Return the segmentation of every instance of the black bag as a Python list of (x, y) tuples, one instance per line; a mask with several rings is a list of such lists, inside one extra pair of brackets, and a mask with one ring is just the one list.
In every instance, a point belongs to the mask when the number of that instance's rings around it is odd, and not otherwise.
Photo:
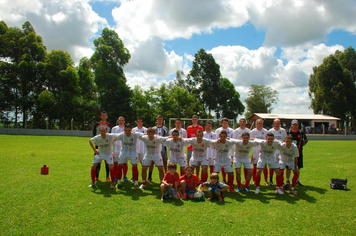
[(330, 187), (333, 189), (339, 189), (346, 190), (347, 188), (347, 179), (338, 179), (332, 178), (331, 181)]

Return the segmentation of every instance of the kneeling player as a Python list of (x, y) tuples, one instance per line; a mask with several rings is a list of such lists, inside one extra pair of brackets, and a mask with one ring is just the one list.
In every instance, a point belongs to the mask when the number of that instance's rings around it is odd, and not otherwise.
[[(185, 174), (179, 178), (179, 183), (183, 194), (182, 194), (184, 201), (188, 197), (189, 199), (193, 199), (194, 198), (194, 194), (196, 191), (196, 185), (201, 182), (200, 181), (198, 177), (194, 174), (193, 175), (194, 169), (192, 166), (188, 165), (185, 168)], [(200, 190), (199, 190), (200, 192), (202, 191)]]

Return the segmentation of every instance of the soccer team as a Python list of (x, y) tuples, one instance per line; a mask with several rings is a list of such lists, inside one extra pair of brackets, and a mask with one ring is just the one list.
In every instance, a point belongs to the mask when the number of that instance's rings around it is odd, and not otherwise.
[[(139, 173), (137, 165), (140, 161), (142, 168), (142, 183), (139, 188), (143, 189), (147, 187), (147, 183), (151, 181), (154, 165), (158, 168), (160, 181), (161, 197), (162, 202), (169, 195), (176, 199), (192, 199), (202, 193), (202, 187), (209, 192), (209, 201), (215, 198), (222, 202), (224, 196), (223, 191), (228, 190), (233, 193), (243, 191), (250, 192), (249, 185), (252, 178), (256, 187), (255, 193), (260, 194), (261, 175), (263, 171), (266, 185), (273, 185), (273, 173), (276, 172), (276, 192), (283, 195), (285, 189), (290, 189), (290, 193), (296, 195), (295, 185), (302, 185), (299, 181), (299, 169), (303, 167), (302, 147), (308, 142), (306, 135), (298, 128), (298, 120), (292, 120), (292, 128), (288, 133), (281, 127), (279, 118), (274, 120), (274, 127), (268, 131), (263, 128), (263, 119), (256, 120), (256, 128), (252, 130), (246, 128), (246, 120), (242, 118), (238, 121), (240, 127), (234, 130), (228, 127), (228, 118), (221, 118), (222, 127), (218, 128), (213, 132), (212, 122), (205, 122), (205, 131), (198, 123), (198, 118), (195, 114), (192, 118), (192, 125), (185, 130), (180, 119), (175, 119), (175, 127), (169, 131), (163, 124), (163, 116), (157, 116), (157, 126), (148, 128), (143, 127), (143, 121), (140, 117), (136, 121), (137, 127), (133, 128), (129, 123), (125, 123), (124, 117), (118, 117), (118, 125), (112, 128), (107, 121), (107, 112), (101, 112), (101, 121), (95, 124), (93, 132), (94, 136), (88, 141), (95, 153), (91, 169), (91, 183), (88, 187), (96, 187), (95, 183), (98, 179), (101, 161), (105, 161), (107, 173), (106, 175), (107, 181), (111, 181), (111, 188), (121, 187), (122, 181), (128, 181), (127, 175), (129, 159), (132, 166), (132, 181), (137, 189)], [(244, 188), (242, 188), (241, 173), (242, 166), (244, 170)], [(234, 168), (238, 188), (234, 190)], [(223, 181), (219, 182), (219, 174), (221, 170)], [(178, 163), (180, 167), (180, 175), (176, 172)], [(291, 170), (293, 170), (293, 178), (290, 184), (290, 178)], [(286, 168), (286, 183), (284, 184), (284, 172)], [(188, 156), (185, 155), (185, 147), (188, 147)], [(269, 167), (269, 183), (267, 179), (268, 171), (267, 166)], [(208, 166), (210, 174), (210, 181), (208, 181)], [(169, 160), (167, 156), (167, 148), (169, 153)], [(250, 149), (253, 153), (250, 159)], [(229, 178), (226, 182), (226, 173)], [(201, 178), (199, 179), (201, 169)]]

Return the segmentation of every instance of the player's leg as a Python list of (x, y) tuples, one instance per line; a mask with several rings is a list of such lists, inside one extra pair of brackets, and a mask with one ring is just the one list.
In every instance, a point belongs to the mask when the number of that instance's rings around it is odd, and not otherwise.
[(110, 178), (109, 177), (110, 171), (109, 164), (105, 161), (106, 175), (106, 181), (109, 182), (110, 182)]
[(126, 170), (126, 174), (127, 172), (127, 159), (129, 159), (125, 156), (121, 154), (120, 154), (118, 162), (118, 167), (117, 180), (118, 178), (117, 183), (118, 188), (120, 185), (121, 187), (121, 181), (123, 173), (125, 178), (126, 177), (125, 172), (125, 168)]
[(152, 161), (149, 168), (148, 178), (148, 182), (151, 182), (152, 180), (152, 175), (154, 167), (154, 162)]
[(241, 161), (239, 159), (235, 159), (234, 162), (235, 170), (236, 180), (238, 187), (236, 191), (236, 192), (240, 192), (241, 190)]
[(233, 193), (237, 192), (233, 189), (234, 178), (234, 174), (233, 169), (231, 164), (229, 165), (225, 165), (224, 167), (226, 171), (228, 174), (228, 175), (229, 191)]
[(147, 170), (149, 166), (151, 161), (147, 159), (143, 159), (142, 164), (142, 183), (140, 187), (140, 189), (142, 189), (146, 187), (147, 183), (146, 179), (147, 177)]
[(182, 195), (183, 200), (186, 200), (187, 196), (186, 189), (186, 181), (184, 180), (183, 179), (180, 183), (180, 185), (183, 196)]
[(162, 183), (160, 185), (161, 197), (161, 201), (164, 201), (166, 193), (166, 185)]
[(99, 176), (101, 167), (101, 163), (99, 163), (96, 167), (96, 181), (99, 181)]
[(266, 186), (267, 185), (269, 185), (268, 180), (268, 172), (267, 165), (266, 165), (263, 170), (264, 178)]
[(201, 178), (201, 182), (206, 182), (208, 178), (208, 165), (202, 165), (202, 171)]
[(192, 157), (192, 151), (188, 150), (187, 153), (187, 161), (188, 165), (189, 165), (191, 157)]
[(277, 162), (275, 166), (274, 164), (269, 164), (270, 169), (273, 169), (275, 171), (276, 175), (276, 183), (277, 191), (279, 194), (283, 194), (283, 181), (282, 177), (283, 178), (280, 170), (279, 165)]
[(89, 187), (95, 187), (96, 175), (96, 169), (99, 164), (100, 163), (94, 163), (94, 160), (91, 167), (91, 185), (90, 183)]
[(246, 170), (246, 177), (245, 182), (244, 189), (246, 192), (250, 192), (249, 188), (250, 180), (251, 182), (252, 172), (252, 163), (250, 162), (244, 162), (244, 170)]

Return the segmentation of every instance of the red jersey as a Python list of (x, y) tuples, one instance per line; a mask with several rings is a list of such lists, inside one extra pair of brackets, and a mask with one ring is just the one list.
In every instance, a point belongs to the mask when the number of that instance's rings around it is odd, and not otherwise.
[[(203, 131), (204, 133), (204, 131), (203, 127), (199, 125), (195, 127), (191, 125), (189, 127), (188, 125), (186, 132), (187, 130), (187, 134), (188, 138), (191, 138), (196, 137), (196, 131), (199, 130)], [(191, 144), (188, 148), (189, 151), (192, 151), (193, 149), (192, 145)]]
[(169, 184), (173, 184), (179, 181), (179, 175), (176, 171), (175, 174), (172, 176), (168, 170), (163, 179), (163, 180), (167, 182)]
[(200, 180), (199, 179), (195, 174), (192, 174), (191, 178), (187, 179), (185, 175), (181, 176), (179, 180), (179, 181), (184, 180), (185, 180), (187, 187), (187, 189), (196, 189), (196, 185), (200, 184)]

